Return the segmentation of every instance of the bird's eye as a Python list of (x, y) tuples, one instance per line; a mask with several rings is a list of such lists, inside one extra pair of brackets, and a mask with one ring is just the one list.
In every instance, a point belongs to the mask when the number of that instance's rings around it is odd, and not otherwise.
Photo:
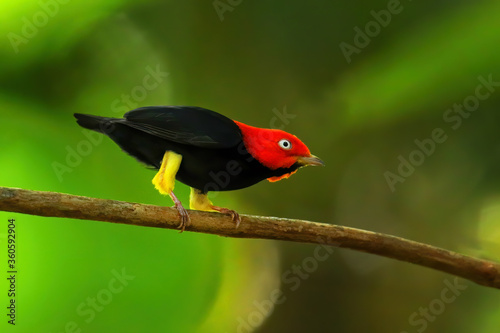
[(286, 139), (281, 139), (278, 143), (280, 147), (286, 150), (290, 150), (292, 147), (292, 145), (290, 141)]

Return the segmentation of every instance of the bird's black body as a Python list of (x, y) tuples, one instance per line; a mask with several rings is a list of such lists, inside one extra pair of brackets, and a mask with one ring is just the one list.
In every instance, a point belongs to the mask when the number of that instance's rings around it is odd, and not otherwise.
[(196, 107), (181, 107), (162, 106), (158, 107), (146, 107), (133, 110), (125, 114), (123, 119), (80, 114), (75, 114), (78, 124), (85, 128), (97, 131), (107, 135), (114, 141), (126, 152), (138, 160), (155, 169), (159, 169), (166, 151), (172, 151), (182, 156), (182, 161), (176, 176), (177, 180), (202, 192), (235, 190), (247, 187), (267, 178), (281, 176), (294, 171), (299, 168), (300, 164), (295, 164), (288, 168), (269, 169), (256, 160), (248, 151), (244, 144), (241, 131), (237, 124), (230, 119), (210, 110)]

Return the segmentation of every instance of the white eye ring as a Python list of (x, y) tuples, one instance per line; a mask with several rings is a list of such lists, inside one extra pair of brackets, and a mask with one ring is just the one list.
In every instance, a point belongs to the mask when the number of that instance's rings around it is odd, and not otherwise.
[(289, 140), (285, 139), (281, 139), (278, 143), (281, 148), (285, 150), (290, 150), (292, 148), (292, 144)]

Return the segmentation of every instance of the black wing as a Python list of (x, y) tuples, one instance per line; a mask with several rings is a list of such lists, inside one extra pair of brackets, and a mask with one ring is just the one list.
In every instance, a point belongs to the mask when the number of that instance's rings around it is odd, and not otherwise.
[(215, 148), (228, 148), (233, 147), (240, 143), (242, 138), (241, 132), (238, 126), (230, 119), (213, 111), (199, 107), (183, 106), (153, 106), (149, 107), (142, 107), (128, 112), (124, 115), (124, 119), (121, 123), (149, 134), (171, 141), (200, 147)]

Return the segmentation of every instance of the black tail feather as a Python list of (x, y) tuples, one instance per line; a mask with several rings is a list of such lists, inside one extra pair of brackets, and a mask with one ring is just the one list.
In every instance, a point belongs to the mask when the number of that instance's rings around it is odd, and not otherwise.
[(91, 115), (86, 114), (74, 113), (74, 117), (77, 119), (77, 123), (81, 126), (87, 129), (93, 130), (104, 134), (108, 134), (109, 130), (113, 123), (113, 122), (117, 120), (116, 118), (103, 117), (99, 116)]

